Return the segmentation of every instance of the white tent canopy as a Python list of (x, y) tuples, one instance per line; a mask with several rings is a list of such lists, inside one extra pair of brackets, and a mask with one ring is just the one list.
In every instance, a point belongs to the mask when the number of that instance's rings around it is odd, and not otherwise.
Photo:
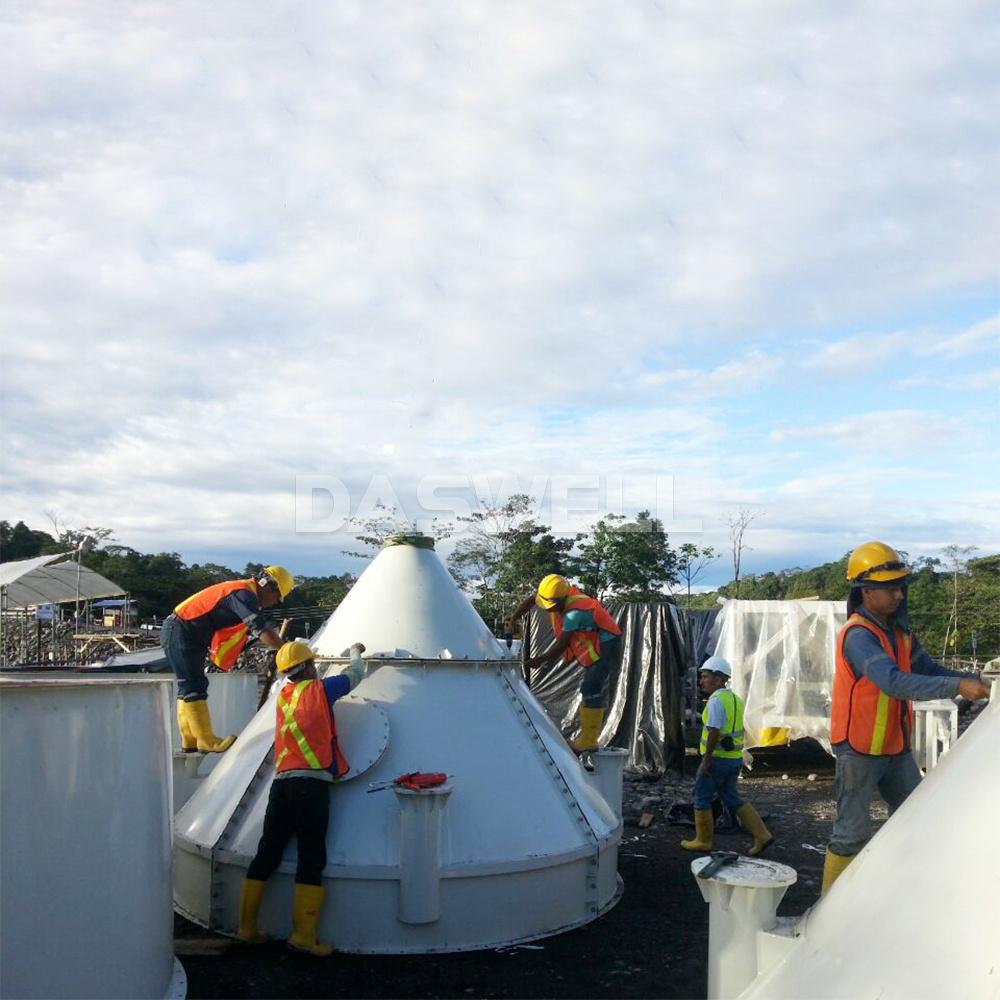
[(4, 595), (3, 607), (7, 609), (23, 609), (45, 604), (57, 604), (118, 596), (126, 593), (120, 586), (71, 559), (56, 563), (71, 553), (54, 554), (0, 564), (0, 587)]

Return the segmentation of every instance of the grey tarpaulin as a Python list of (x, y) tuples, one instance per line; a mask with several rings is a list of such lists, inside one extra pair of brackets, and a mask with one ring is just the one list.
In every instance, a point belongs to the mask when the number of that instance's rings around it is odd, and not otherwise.
[[(681, 770), (684, 750), (681, 720), (681, 708), (686, 657), (677, 609), (673, 604), (612, 604), (605, 606), (622, 628), (620, 668), (609, 679), (608, 713), (601, 741), (606, 745), (630, 750), (629, 766), (648, 771)], [(579, 688), (583, 670), (574, 662), (568, 665), (561, 662), (531, 671), (530, 686), (550, 716), (567, 736), (575, 731), (580, 700)], [(554, 641), (548, 614), (535, 609), (529, 617), (525, 657), (545, 649)]]

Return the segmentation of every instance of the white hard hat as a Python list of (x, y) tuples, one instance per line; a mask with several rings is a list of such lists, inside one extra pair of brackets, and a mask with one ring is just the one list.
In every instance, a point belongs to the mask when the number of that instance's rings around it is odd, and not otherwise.
[(703, 671), (709, 671), (722, 674), (728, 677), (732, 677), (732, 670), (728, 661), (723, 657), (719, 655), (713, 655), (706, 660), (699, 669)]

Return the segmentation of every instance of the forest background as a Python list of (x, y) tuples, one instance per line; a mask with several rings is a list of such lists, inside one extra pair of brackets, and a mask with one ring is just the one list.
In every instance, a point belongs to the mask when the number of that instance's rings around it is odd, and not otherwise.
[[(633, 519), (610, 514), (574, 538), (558, 537), (530, 516), (531, 502), (526, 495), (515, 495), (502, 505), (485, 505), (461, 524), (442, 525), (435, 534), (441, 539), (460, 529), (461, 535), (447, 560), (448, 568), (489, 626), (501, 636), (505, 619), (546, 573), (560, 573), (601, 602), (672, 602), (685, 609), (716, 608), (719, 599), (783, 600), (798, 599), (845, 600), (848, 589), (846, 574), (848, 552), (820, 566), (787, 568), (756, 574), (740, 574), (740, 562), (757, 515), (738, 510), (727, 519), (732, 541), (731, 551), (722, 552), (688, 543), (672, 546), (660, 522), (643, 510)], [(50, 513), (51, 532), (0, 520), (0, 562), (65, 551), (123, 588), (136, 603), (143, 621), (162, 619), (185, 597), (213, 583), (245, 577), (263, 568), (249, 562), (241, 571), (211, 563), (186, 565), (177, 553), (146, 554), (116, 542), (108, 529), (67, 526)], [(913, 559), (909, 598), (911, 625), (934, 655), (988, 659), (1000, 653), (1000, 554), (976, 555), (975, 547), (951, 545), (939, 557)], [(358, 577), (353, 573), (327, 576), (297, 576), (295, 589), (280, 611), (294, 622), (290, 635), (310, 635), (340, 603)], [(387, 537), (408, 529), (385, 507), (355, 527), (371, 558)], [(732, 561), (734, 578), (714, 591), (698, 592), (697, 581), (703, 570), (720, 557)]]

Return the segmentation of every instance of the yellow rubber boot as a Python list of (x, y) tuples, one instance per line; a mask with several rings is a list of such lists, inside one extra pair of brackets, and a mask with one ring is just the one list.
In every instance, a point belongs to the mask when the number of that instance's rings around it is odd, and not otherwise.
[(695, 825), (695, 836), (693, 840), (680, 841), (680, 846), (686, 850), (697, 851), (711, 851), (713, 846), (714, 818), (712, 809), (704, 810), (694, 809)]
[(294, 887), (293, 910), (293, 932), (286, 942), (290, 948), (320, 957), (329, 956), (333, 951), (333, 945), (316, 942), (316, 931), (319, 914), (326, 891), (321, 887), (296, 883)]
[(261, 944), (267, 940), (267, 935), (258, 931), (257, 920), (265, 885), (264, 881), (253, 879), (244, 879), (242, 889), (239, 910), (239, 922), (236, 939), (246, 944)]
[(842, 856), (833, 853), (827, 848), (825, 859), (821, 889), (821, 895), (825, 895), (837, 879), (856, 856)]
[(569, 744), (574, 751), (579, 752), (593, 751), (598, 749), (598, 741), (604, 720), (605, 712), (604, 708), (590, 708), (581, 706), (579, 713), (581, 730), (579, 736), (570, 740)]
[(212, 729), (212, 725), (207, 700), (203, 700), (187, 702), (187, 713), (191, 728), (197, 741), (197, 749), (201, 752), (221, 753), (228, 749), (237, 737), (231, 735), (223, 739), (217, 738)]
[(753, 806), (749, 803), (745, 803), (736, 811), (736, 815), (746, 829), (754, 837), (754, 842), (747, 854), (752, 857), (759, 855), (775, 840), (767, 829), (763, 821)]
[(192, 729), (187, 707), (189, 703), (182, 700), (177, 700), (177, 716), (179, 729), (181, 737), (181, 750), (186, 753), (192, 753), (198, 751), (197, 740)]

